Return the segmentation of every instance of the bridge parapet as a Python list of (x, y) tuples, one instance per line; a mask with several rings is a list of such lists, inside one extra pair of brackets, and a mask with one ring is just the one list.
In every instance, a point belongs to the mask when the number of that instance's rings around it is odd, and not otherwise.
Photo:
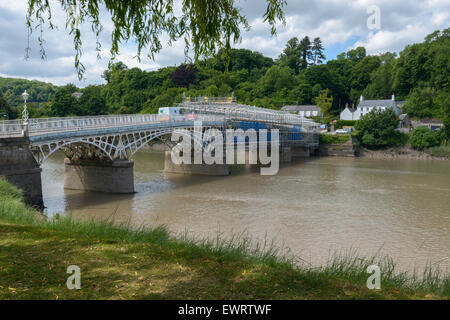
[[(103, 129), (119, 127), (126, 127), (160, 123), (163, 124), (170, 124), (182, 122), (186, 122), (186, 116), (173, 116), (167, 121), (160, 121), (158, 114), (135, 114), (133, 115), (109, 115), (89, 117), (48, 118), (43, 118), (29, 119), (28, 123), (30, 136), (34, 136), (47, 133), (56, 132), (64, 132), (85, 130), (94, 129)], [(23, 136), (23, 120), (9, 120), (7, 121), (0, 121), (0, 138), (6, 137)], [(199, 115), (195, 120), (202, 121), (224, 121), (226, 117), (218, 115)]]

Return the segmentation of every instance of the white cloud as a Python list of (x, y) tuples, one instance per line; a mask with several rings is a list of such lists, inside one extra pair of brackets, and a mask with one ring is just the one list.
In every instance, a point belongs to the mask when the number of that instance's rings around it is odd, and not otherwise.
[[(286, 25), (279, 25), (277, 36), (271, 37), (269, 26), (261, 20), (265, 10), (265, 2), (261, 0), (240, 0), (238, 4), (248, 18), (251, 28), (250, 32), (242, 32), (242, 42), (235, 46), (261, 52), (266, 55), (275, 58), (280, 54), (288, 40), (294, 36), (301, 38), (307, 34), (310, 38), (321, 37), (325, 47), (346, 45), (350, 42), (348, 49), (361, 45), (366, 47), (368, 53), (378, 53), (388, 51), (400, 51), (406, 44), (422, 41), (425, 36), (435, 30), (450, 27), (450, 0), (411, 0), (407, 2), (399, 0), (356, 0), (352, 1), (332, 0), (321, 0), (311, 1), (289, 0), (285, 9)], [(101, 60), (96, 60), (95, 39), (87, 25), (83, 29), (83, 52), (82, 61), (86, 68), (85, 81), (79, 82), (74, 65), (74, 55), (73, 42), (64, 26), (66, 14), (61, 10), (53, 10), (53, 16), (60, 30), (45, 30), (44, 34), (47, 59), (42, 61), (40, 57), (36, 31), (32, 36), (31, 41), (32, 54), (28, 61), (24, 61), (24, 51), (27, 44), (27, 31), (25, 25), (26, 0), (19, 0), (0, 3), (0, 75), (42, 80), (58, 84), (70, 82), (82, 86), (93, 83), (102, 83), (101, 73), (106, 69), (109, 58), (110, 34), (113, 26), (106, 13), (102, 13), (104, 30), (100, 39), (102, 43)], [(172, 47), (167, 46), (157, 55), (154, 62), (143, 53), (141, 63), (135, 58), (136, 46), (132, 43), (125, 44), (120, 50), (119, 59), (129, 66), (150, 70), (181, 63), (185, 60), (184, 51), (184, 40), (174, 42)], [(369, 31), (366, 24), (368, 16), (366, 10), (369, 5), (378, 5), (381, 11), (381, 29), (376, 32)]]

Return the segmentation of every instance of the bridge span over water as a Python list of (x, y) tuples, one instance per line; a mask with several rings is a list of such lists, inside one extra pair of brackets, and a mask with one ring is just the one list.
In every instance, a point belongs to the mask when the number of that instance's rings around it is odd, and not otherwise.
[[(41, 164), (56, 151), (61, 150), (65, 153), (65, 188), (120, 193), (134, 193), (133, 164), (132, 157), (136, 152), (149, 143), (161, 141), (173, 148), (173, 143), (169, 137), (176, 129), (184, 129), (192, 133), (196, 125), (201, 124), (203, 130), (214, 128), (223, 132), (226, 141), (225, 129), (252, 129), (259, 133), (265, 130), (279, 129), (280, 161), (289, 161), (291, 157), (296, 155), (307, 156), (318, 147), (318, 123), (290, 113), (238, 104), (231, 99), (202, 98), (198, 99), (187, 99), (178, 106), (183, 113), (163, 120), (155, 114), (115, 115), (87, 117), (55, 118), (4, 121), (0, 121), (0, 174), (17, 186), (23, 189), (28, 202), (39, 207), (43, 207), (41, 181)], [(170, 172), (194, 174), (224, 175), (229, 173), (228, 166), (224, 164), (204, 165), (200, 164), (184, 165), (174, 165), (170, 160), (170, 156), (166, 152), (165, 170)]]

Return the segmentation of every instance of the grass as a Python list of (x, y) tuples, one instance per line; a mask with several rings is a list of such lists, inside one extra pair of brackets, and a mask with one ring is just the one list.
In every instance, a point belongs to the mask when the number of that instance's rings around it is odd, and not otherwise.
[(427, 153), (431, 154), (432, 156), (441, 157), (450, 157), (450, 145), (439, 145), (441, 146), (432, 147), (427, 150)]
[[(198, 240), (185, 235), (177, 237), (173, 236), (163, 227), (131, 229), (126, 225), (115, 225), (110, 221), (98, 222), (73, 220), (69, 217), (58, 217), (48, 221), (22, 203), (20, 192), (0, 178), (0, 299), (425, 299), (448, 298), (450, 294), (449, 277), (430, 267), (421, 277), (396, 272), (395, 262), (388, 258), (358, 258), (354, 251), (335, 254), (326, 266), (317, 268), (299, 266), (294, 257), (283, 255), (272, 242), (256, 244), (243, 235), (227, 240), (221, 238)], [(366, 268), (372, 264), (379, 264), (382, 274), (380, 290), (369, 290), (366, 286), (367, 277)], [(78, 265), (81, 270), (81, 290), (67, 290), (67, 267), (71, 265)]]
[(319, 142), (322, 144), (340, 144), (348, 142), (350, 138), (350, 135), (348, 134), (324, 134), (320, 134), (319, 138)]

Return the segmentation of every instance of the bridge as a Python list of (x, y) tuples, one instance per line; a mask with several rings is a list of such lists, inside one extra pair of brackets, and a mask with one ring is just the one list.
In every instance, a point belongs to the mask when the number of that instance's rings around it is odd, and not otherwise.
[[(186, 98), (178, 106), (183, 113), (164, 120), (155, 114), (116, 115), (85, 117), (31, 119), (0, 121), (0, 174), (23, 190), (28, 203), (43, 208), (40, 165), (56, 151), (61, 150), (65, 153), (65, 188), (118, 193), (134, 193), (133, 164), (132, 158), (135, 153), (146, 145), (161, 140), (171, 148), (175, 145), (169, 137), (176, 129), (186, 129), (192, 136), (196, 125), (201, 122), (203, 132), (212, 128), (219, 129), (226, 141), (225, 130), (230, 128), (239, 129), (254, 129), (258, 134), (264, 130), (279, 129), (280, 161), (289, 161), (293, 155), (306, 156), (318, 148), (318, 123), (290, 113), (239, 104), (232, 98), (218, 98), (201, 97), (197, 98)], [(204, 165), (206, 164), (176, 165), (171, 163), (170, 152), (166, 152), (165, 170), (169, 172), (194, 174), (223, 175), (230, 173), (227, 164)], [(232, 140), (225, 143), (234, 144), (239, 142)], [(207, 146), (201, 141), (202, 147)]]

